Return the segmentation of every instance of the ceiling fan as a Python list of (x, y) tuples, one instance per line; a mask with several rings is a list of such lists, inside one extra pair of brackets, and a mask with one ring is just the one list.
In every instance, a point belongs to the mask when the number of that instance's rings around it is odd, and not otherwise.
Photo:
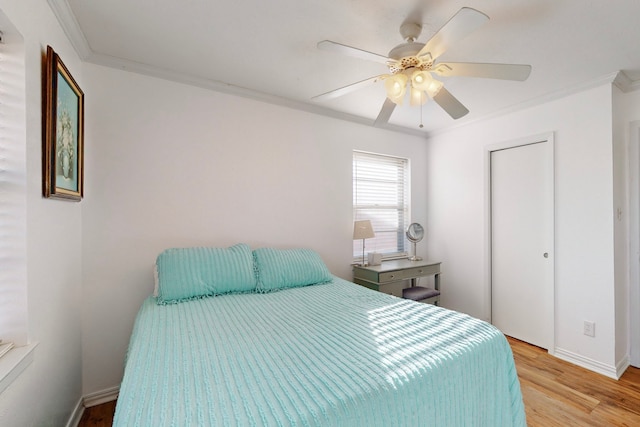
[(488, 16), (474, 8), (463, 7), (425, 43), (415, 42), (423, 27), (414, 14), (410, 15), (400, 27), (400, 32), (405, 41), (392, 49), (387, 57), (375, 53), (327, 40), (322, 41), (317, 44), (318, 49), (335, 52), (363, 59), (382, 63), (388, 66), (390, 73), (369, 78), (325, 93), (312, 98), (316, 100), (326, 100), (338, 97), (379, 81), (384, 81), (387, 97), (374, 125), (387, 123), (396, 106), (402, 104), (408, 91), (411, 106), (423, 105), (430, 97), (454, 119), (459, 119), (470, 111), (448, 91), (444, 88), (444, 84), (434, 78), (432, 74), (445, 77), (454, 76), (461, 76), (523, 81), (527, 79), (531, 71), (531, 65), (513, 64), (450, 62), (437, 62), (438, 58), (456, 42), (468, 35), (489, 20)]

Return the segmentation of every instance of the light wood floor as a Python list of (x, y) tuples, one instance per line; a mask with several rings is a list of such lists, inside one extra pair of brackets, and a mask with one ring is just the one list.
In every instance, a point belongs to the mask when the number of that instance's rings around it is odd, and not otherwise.
[(116, 400), (99, 405), (91, 407), (85, 409), (81, 419), (77, 427), (93, 426), (102, 427), (111, 427), (113, 422), (113, 418), (116, 404)]
[[(640, 369), (630, 367), (618, 382), (614, 380), (568, 363), (549, 355), (547, 351), (508, 337), (513, 351), (524, 400), (528, 424), (530, 427), (603, 426), (640, 426)], [(78, 427), (94, 426), (107, 427), (112, 425), (115, 402), (111, 402), (86, 409)]]
[(640, 426), (640, 369), (630, 367), (618, 381), (579, 367), (549, 355), (546, 350), (509, 338), (514, 355), (524, 401), (528, 425), (549, 427), (558, 426)]

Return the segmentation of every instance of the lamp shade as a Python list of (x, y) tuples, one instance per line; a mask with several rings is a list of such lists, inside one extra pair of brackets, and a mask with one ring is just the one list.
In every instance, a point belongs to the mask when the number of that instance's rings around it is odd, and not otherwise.
[(432, 75), (427, 71), (415, 71), (411, 77), (411, 87), (421, 91), (425, 91), (432, 97), (436, 96), (440, 90), (443, 86), (443, 84), (437, 80), (433, 79)]
[(411, 84), (413, 88), (423, 91), (426, 91), (429, 87), (430, 84), (433, 79), (430, 73), (426, 71), (419, 70), (412, 73), (411, 80)]
[(387, 93), (387, 97), (397, 105), (402, 105), (404, 95), (405, 95), (407, 87), (408, 77), (404, 74), (393, 74), (395, 75), (388, 76), (385, 81), (385, 88)]
[(353, 238), (354, 240), (371, 238), (375, 237), (375, 236), (370, 220), (360, 220), (354, 222), (354, 227)]
[(428, 98), (427, 94), (424, 91), (416, 89), (412, 87), (410, 93), (410, 105), (413, 106), (419, 106), (424, 104), (427, 102)]

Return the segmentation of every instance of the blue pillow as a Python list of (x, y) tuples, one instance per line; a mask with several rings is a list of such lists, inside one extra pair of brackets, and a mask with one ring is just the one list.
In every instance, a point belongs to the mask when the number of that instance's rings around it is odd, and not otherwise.
[(329, 282), (333, 277), (319, 255), (311, 249), (285, 249), (261, 248), (253, 251), (257, 274), (257, 291), (264, 292)]
[(226, 248), (215, 248), (203, 247), (167, 249), (158, 256), (156, 261), (158, 276), (158, 289), (157, 302), (161, 304), (174, 303), (186, 300), (229, 293), (253, 292), (256, 287), (256, 281), (253, 263), (253, 259), (250, 247), (244, 244), (239, 244)]

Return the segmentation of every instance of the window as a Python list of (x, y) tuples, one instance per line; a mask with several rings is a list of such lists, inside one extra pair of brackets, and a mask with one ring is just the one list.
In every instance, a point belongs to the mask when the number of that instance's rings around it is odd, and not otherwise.
[[(390, 156), (354, 151), (353, 156), (353, 220), (370, 220), (375, 234), (375, 238), (367, 239), (365, 243), (367, 252), (377, 252), (382, 254), (384, 258), (407, 256), (405, 233), (409, 217), (409, 163), (408, 159)], [(362, 254), (362, 241), (353, 241), (353, 253), (354, 259), (360, 258)]]
[(0, 394), (6, 389), (34, 359), (34, 353), (37, 343), (28, 343), (27, 277), (26, 262), (26, 141), (25, 54), (23, 38), (0, 9), (0, 28), (2, 32), (0, 44), (0, 265), (0, 338), (3, 342), (2, 351), (7, 350), (6, 344), (10, 342), (15, 346), (6, 352), (0, 360)]
[(0, 26), (3, 32), (0, 44), (0, 261), (2, 265), (0, 271), (0, 339), (4, 345), (10, 341), (17, 346), (27, 345), (27, 327), (26, 240), (26, 149), (24, 44), (21, 37), (10, 24), (0, 11)]

